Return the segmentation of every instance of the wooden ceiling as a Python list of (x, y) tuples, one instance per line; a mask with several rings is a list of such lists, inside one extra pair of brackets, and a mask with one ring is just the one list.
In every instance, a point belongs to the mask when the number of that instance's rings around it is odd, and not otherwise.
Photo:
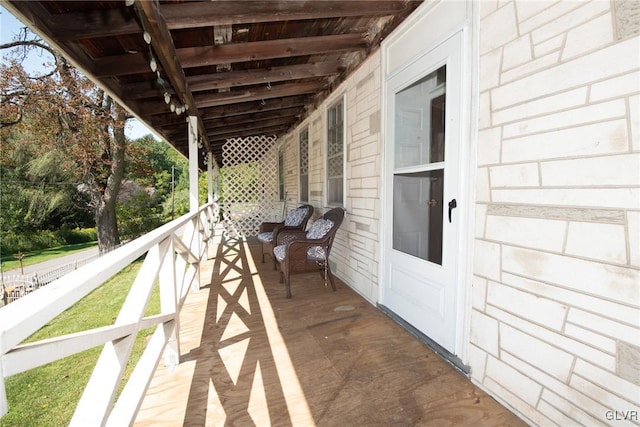
[[(247, 0), (179, 1), (150, 0), (140, 1), (9, 1), (7, 7), (68, 57), (138, 117), (181, 152), (188, 156), (186, 116), (197, 115), (205, 150), (211, 151), (221, 162), (221, 147), (227, 138), (255, 135), (283, 135), (299, 123), (380, 44), (382, 40), (422, 2), (405, 0), (355, 0), (313, 1), (291, 0), (254, 1)], [(184, 105), (188, 110), (177, 115), (172, 109), (172, 103), (179, 113)], [(155, 73), (150, 66), (154, 60), (157, 67)]]

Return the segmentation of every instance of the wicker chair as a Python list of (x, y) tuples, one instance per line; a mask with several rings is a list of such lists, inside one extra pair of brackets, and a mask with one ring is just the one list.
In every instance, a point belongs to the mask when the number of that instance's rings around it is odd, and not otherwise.
[(275, 241), (276, 245), (273, 250), (275, 259), (279, 262), (281, 271), (281, 283), (283, 280), (286, 288), (286, 297), (291, 298), (290, 276), (295, 273), (314, 271), (319, 271), (325, 281), (329, 280), (334, 291), (337, 290), (328, 260), (335, 235), (344, 218), (344, 212), (342, 208), (334, 208), (325, 213), (322, 217), (315, 221), (307, 232), (300, 230), (287, 230), (279, 233)]
[(272, 256), (274, 271), (276, 268), (276, 260), (273, 254), (274, 243), (278, 234), (284, 230), (305, 230), (306, 226), (314, 211), (314, 207), (308, 204), (303, 204), (297, 208), (289, 211), (286, 216), (285, 221), (281, 222), (264, 222), (261, 224), (257, 238), (262, 243), (262, 263), (265, 263), (265, 255)]

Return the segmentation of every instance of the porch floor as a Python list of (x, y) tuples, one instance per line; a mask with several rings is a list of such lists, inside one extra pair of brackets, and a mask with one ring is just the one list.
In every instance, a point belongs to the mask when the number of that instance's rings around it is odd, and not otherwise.
[(379, 310), (337, 279), (337, 292), (324, 287), (324, 280), (316, 273), (292, 275), (292, 299), (286, 299), (284, 285), (279, 283), (279, 273), (272, 269), (271, 259), (261, 264), (259, 246), (253, 242), (230, 240), (217, 245), (217, 255), (202, 267), (202, 290), (189, 294), (180, 320), (181, 352), (180, 364), (171, 370), (160, 364), (141, 407), (135, 426), (214, 426), (218, 425), (329, 426), (523, 426), (527, 425), (474, 385), (455, 369)]

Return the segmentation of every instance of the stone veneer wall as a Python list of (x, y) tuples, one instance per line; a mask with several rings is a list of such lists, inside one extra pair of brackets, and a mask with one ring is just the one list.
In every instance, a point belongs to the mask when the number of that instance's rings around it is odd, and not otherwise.
[[(619, 425), (622, 417), (638, 425), (640, 394), (640, 27), (637, 1), (498, 1), (484, 0), (477, 3), (479, 12), (479, 95), (473, 293), (469, 346), (464, 358), (471, 368), (472, 380), (535, 425)], [(287, 185), (290, 201), (297, 188), (298, 131), (309, 125), (310, 177), (310, 203), (324, 212), (325, 176), (324, 110), (341, 95), (346, 94), (347, 124), (346, 216), (331, 255), (338, 275), (374, 304), (378, 298), (379, 237), (382, 141), (380, 134), (380, 53), (374, 54), (284, 141), (286, 145)]]
[(324, 118), (326, 108), (345, 95), (346, 119), (346, 135), (345, 154), (346, 164), (345, 219), (336, 236), (331, 256), (333, 272), (371, 302), (376, 303), (378, 296), (378, 259), (380, 255), (378, 230), (380, 214), (381, 163), (380, 114), (381, 83), (380, 70), (380, 52), (375, 52), (343, 83), (333, 93), (330, 98), (317, 109), (293, 132), (284, 137), (286, 148), (286, 186), (291, 204), (291, 196), (298, 191), (298, 158), (299, 131), (309, 126), (309, 181), (310, 203), (316, 207), (316, 217), (327, 210), (325, 199), (326, 140)]
[(626, 1), (484, 1), (479, 6), (480, 102), (479, 119), (475, 256), (469, 361), (474, 380), (537, 425), (626, 425), (622, 420), (638, 425), (640, 404), (640, 2)]

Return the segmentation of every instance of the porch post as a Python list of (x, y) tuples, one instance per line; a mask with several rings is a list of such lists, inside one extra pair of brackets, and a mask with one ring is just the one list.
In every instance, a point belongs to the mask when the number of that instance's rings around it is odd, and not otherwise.
[(213, 192), (214, 196), (214, 201), (218, 202), (220, 198), (220, 169), (217, 163), (214, 166), (214, 184), (213, 182), (214, 188)]
[(208, 182), (207, 202), (210, 203), (214, 201), (213, 190), (213, 162), (214, 160), (212, 152), (207, 152), (207, 184)]
[[(198, 152), (199, 148), (198, 133), (198, 125), (197, 116), (188, 116), (188, 141), (189, 163), (189, 189), (190, 213), (194, 214), (199, 210), (198, 189)], [(191, 288), (195, 291), (199, 290), (200, 286), (200, 266), (201, 248), (202, 240), (199, 235), (199, 223), (196, 217), (191, 222), (195, 239), (192, 240), (190, 250), (199, 258), (198, 262), (193, 265), (188, 269), (195, 268), (194, 277)]]
[(5, 415), (8, 411), (8, 403), (6, 395), (5, 383), (5, 379), (3, 371), (2, 365), (0, 362), (0, 418)]
[(197, 212), (199, 207), (198, 196), (198, 139), (197, 120), (197, 116), (189, 116), (188, 118), (189, 164), (189, 183), (190, 205), (190, 212), (192, 213)]

